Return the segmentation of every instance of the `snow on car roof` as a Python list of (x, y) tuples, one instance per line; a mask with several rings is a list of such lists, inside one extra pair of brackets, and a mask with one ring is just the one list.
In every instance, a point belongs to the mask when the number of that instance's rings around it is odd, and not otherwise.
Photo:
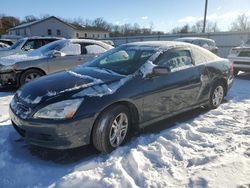
[(175, 41), (188, 41), (201, 40), (214, 41), (214, 40), (206, 38), (198, 37), (183, 37), (175, 39)]
[(122, 46), (127, 46), (136, 47), (140, 48), (149, 47), (153, 49), (156, 48), (160, 48), (164, 49), (165, 48), (169, 48), (177, 46), (191, 46), (191, 44), (184, 43), (184, 42), (168, 41), (147, 41), (143, 42), (136, 42), (125, 44)]

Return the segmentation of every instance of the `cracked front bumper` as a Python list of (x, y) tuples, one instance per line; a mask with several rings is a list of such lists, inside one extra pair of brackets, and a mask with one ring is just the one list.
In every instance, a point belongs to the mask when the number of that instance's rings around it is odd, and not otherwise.
[(27, 141), (31, 144), (36, 145), (47, 148), (58, 149), (68, 149), (77, 147), (89, 144), (90, 142), (92, 126), (93, 126), (94, 120), (92, 117), (85, 118), (74, 120), (65, 120), (60, 122), (56, 122), (52, 120), (31, 120), (23, 119), (16, 115), (10, 107), (9, 112), (10, 116), (13, 126), (18, 133)]

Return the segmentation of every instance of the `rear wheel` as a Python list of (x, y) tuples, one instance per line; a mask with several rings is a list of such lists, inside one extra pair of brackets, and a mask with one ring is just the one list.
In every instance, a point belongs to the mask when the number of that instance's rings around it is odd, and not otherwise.
[(20, 84), (21, 86), (38, 78), (44, 75), (44, 73), (42, 71), (34, 69), (31, 69), (26, 71), (21, 75), (20, 80)]
[(108, 153), (112, 151), (116, 148), (120, 146), (126, 140), (128, 136), (130, 125), (130, 116), (128, 108), (122, 105), (116, 105), (111, 108), (107, 109), (104, 113), (101, 114), (94, 126), (92, 135), (92, 139), (94, 147), (98, 150), (105, 153)]
[(217, 82), (212, 89), (212, 93), (211, 91), (209, 99), (209, 104), (205, 107), (212, 109), (214, 109), (218, 107), (222, 102), (224, 98), (225, 94), (225, 88), (223, 83), (221, 82)]

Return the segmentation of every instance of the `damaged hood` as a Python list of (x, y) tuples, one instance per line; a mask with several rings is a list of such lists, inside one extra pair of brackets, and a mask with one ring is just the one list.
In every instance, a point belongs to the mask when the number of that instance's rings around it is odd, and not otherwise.
[(1, 57), (0, 60), (0, 64), (4, 66), (9, 66), (14, 64), (18, 62), (27, 61), (35, 60), (44, 58), (47, 57), (41, 54), (13, 54), (15, 55), (10, 55), (5, 57)]
[(76, 95), (82, 91), (88, 89), (86, 88), (93, 87), (99, 85), (104, 85), (116, 82), (118, 82), (126, 77), (123, 75), (116, 74), (109, 71), (91, 67), (79, 67), (69, 71), (65, 71), (52, 74), (40, 78), (25, 85), (17, 91), (17, 95), (20, 100), (30, 106), (35, 106), (38, 104), (51, 98), (63, 96), (67, 93), (67, 95)]

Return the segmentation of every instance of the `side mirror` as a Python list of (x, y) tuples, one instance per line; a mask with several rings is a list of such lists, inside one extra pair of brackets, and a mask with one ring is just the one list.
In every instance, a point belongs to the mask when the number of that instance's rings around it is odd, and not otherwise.
[(60, 57), (62, 57), (62, 53), (59, 51), (53, 51), (51, 55), (51, 56), (55, 58)]
[(155, 68), (154, 66), (151, 76), (157, 76), (166, 75), (171, 72), (171, 69), (168, 67), (156, 66)]

